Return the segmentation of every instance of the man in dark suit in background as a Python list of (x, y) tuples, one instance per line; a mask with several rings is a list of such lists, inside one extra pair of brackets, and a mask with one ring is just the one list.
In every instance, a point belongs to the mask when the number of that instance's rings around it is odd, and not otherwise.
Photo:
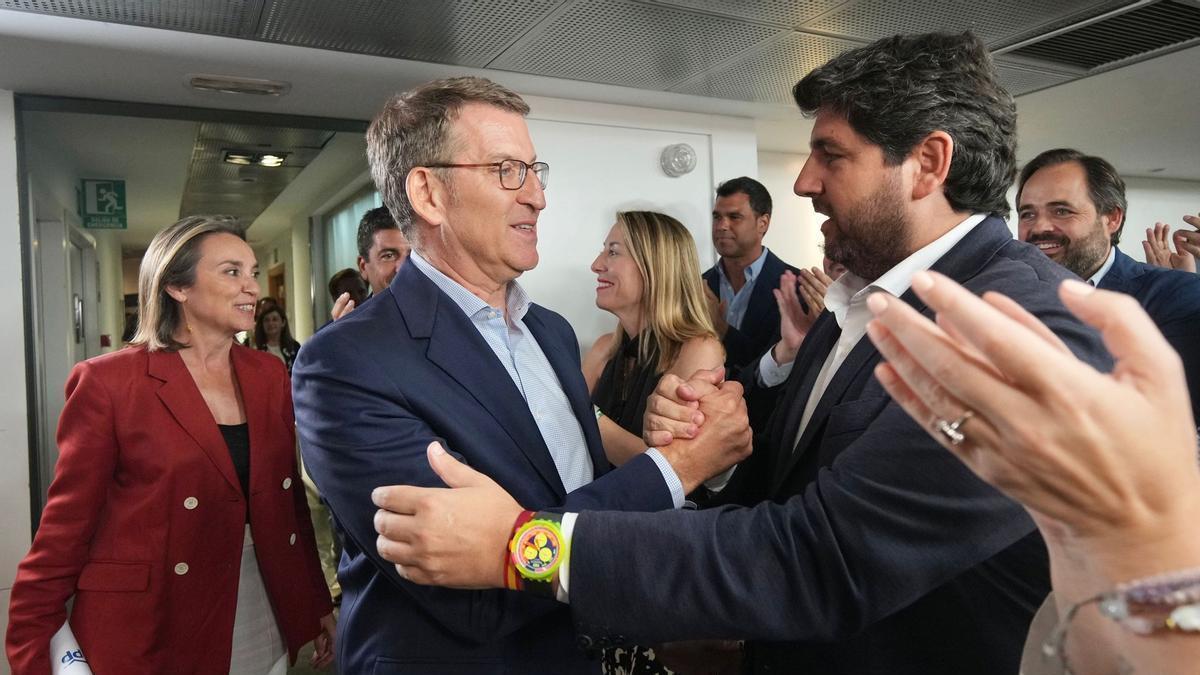
[[(681, 507), (685, 493), (746, 455), (750, 435), (730, 426), (742, 439), (735, 454), (720, 443), (698, 441), (661, 451), (651, 449), (613, 470), (607, 461), (582, 372), (576, 336), (563, 317), (531, 302), (515, 278), (537, 265), (537, 221), (544, 206), (549, 166), (538, 161), (524, 119), (529, 107), (517, 94), (483, 78), (462, 77), (428, 83), (390, 99), (367, 131), (368, 158), (376, 185), (413, 248), (409, 260), (371, 301), (317, 333), (302, 349), (292, 375), (296, 418), (304, 461), (344, 534), (344, 553), (339, 571), (343, 595), (336, 654), (340, 673), (599, 673), (599, 665), (580, 652), (567, 610), (553, 599), (523, 596), (501, 591), (473, 592), (423, 588), (406, 581), (376, 553), (371, 492), (380, 484), (441, 485), (425, 456), (434, 439), (527, 504), (543, 507), (662, 510)], [(726, 403), (744, 411), (739, 389)]]
[[(584, 639), (598, 645), (659, 642), (687, 638), (748, 638), (749, 668), (758, 673), (933, 675), (1011, 675), (1017, 671), (1029, 623), (1050, 588), (1044, 544), (1024, 509), (979, 479), (926, 432), (934, 420), (913, 420), (888, 396), (872, 372), (881, 355), (864, 335), (871, 292), (890, 293), (925, 311), (909, 284), (924, 269), (937, 270), (976, 292), (1003, 292), (1037, 317), (1083, 360), (1105, 369), (1112, 364), (1096, 333), (1071, 316), (1056, 297), (1057, 285), (1070, 275), (1027, 244), (1014, 240), (1002, 218), (1009, 210), (1006, 193), (1015, 175), (1016, 110), (1012, 97), (999, 85), (985, 44), (969, 33), (893, 37), (842, 54), (803, 78), (793, 92), (802, 112), (815, 116), (810, 155), (794, 187), (825, 215), (826, 255), (849, 270), (826, 293), (827, 310), (803, 340), (770, 429), (754, 445), (775, 463), (763, 487), (768, 500), (755, 507), (652, 514), (589, 512), (562, 516), (571, 554), (557, 578)], [(434, 490), (397, 486), (378, 491), (380, 551), (416, 581), (446, 585), (499, 585), (505, 572), (501, 555), (521, 506), (500, 496), (489, 481), (439, 455), (433, 460), (462, 490)], [(684, 388), (678, 378), (664, 377), (648, 407), (661, 418), (646, 426), (681, 438), (695, 421), (695, 409), (678, 401), (699, 398), (700, 439), (712, 424), (722, 429), (732, 418), (709, 404), (706, 396), (723, 393), (699, 372)], [(970, 412), (949, 398), (937, 409), (939, 434), (971, 440)], [(438, 522), (470, 523), (454, 535), (471, 544), (457, 547), (438, 532)], [(760, 373), (767, 385), (780, 374)]]
[(712, 214), (712, 242), (720, 257), (717, 264), (702, 274), (707, 285), (710, 314), (726, 351), (726, 365), (732, 379), (742, 369), (756, 360), (780, 338), (780, 314), (772, 290), (779, 288), (781, 275), (786, 271), (800, 272), (763, 246), (762, 241), (769, 228), (772, 211), (772, 199), (765, 186), (751, 178), (743, 176), (726, 181), (718, 186)]
[(1102, 158), (1086, 155), (1074, 149), (1055, 149), (1041, 153), (1023, 168), (1018, 185), (1017, 204), (1019, 219), (1018, 236), (1024, 241), (1034, 244), (1050, 258), (1098, 288), (1125, 293), (1136, 298), (1181, 357), (1192, 398), (1193, 416), (1200, 421), (1200, 277), (1185, 272), (1160, 268), (1135, 261), (1118, 248), (1127, 208), (1124, 182), (1112, 165)]

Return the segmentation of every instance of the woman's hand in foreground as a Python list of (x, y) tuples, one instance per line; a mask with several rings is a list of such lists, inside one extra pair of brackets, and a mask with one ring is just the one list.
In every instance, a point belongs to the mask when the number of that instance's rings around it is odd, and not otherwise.
[[(935, 324), (898, 299), (877, 292), (868, 302), (875, 316), (868, 333), (888, 362), (877, 366), (876, 376), (897, 402), (933, 436), (983, 478), (1029, 508), (1046, 534), (1082, 540), (1101, 539), (1116, 546), (1135, 546), (1139, 540), (1163, 535), (1194, 515), (1200, 496), (1196, 433), (1180, 359), (1133, 297), (1094, 289), (1080, 282), (1064, 281), (1059, 294), (1066, 306), (1086, 323), (1100, 330), (1117, 366), (1107, 375), (1078, 360), (1041, 322), (1006, 297), (990, 292), (980, 299), (947, 278), (933, 273), (920, 273), (913, 278), (914, 291), (938, 316)], [(959, 445), (937, 423), (961, 419)]]

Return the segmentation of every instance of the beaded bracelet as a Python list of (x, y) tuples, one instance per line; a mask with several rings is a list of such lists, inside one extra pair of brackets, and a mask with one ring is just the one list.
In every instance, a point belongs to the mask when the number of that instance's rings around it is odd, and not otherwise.
[(1045, 656), (1060, 659), (1064, 675), (1072, 675), (1065, 648), (1068, 629), (1077, 612), (1091, 604), (1096, 604), (1100, 614), (1114, 621), (1127, 630), (1139, 635), (1149, 635), (1161, 632), (1200, 632), (1200, 567), (1162, 574), (1117, 585), (1114, 589), (1094, 596), (1072, 605), (1067, 611), (1041, 648)]

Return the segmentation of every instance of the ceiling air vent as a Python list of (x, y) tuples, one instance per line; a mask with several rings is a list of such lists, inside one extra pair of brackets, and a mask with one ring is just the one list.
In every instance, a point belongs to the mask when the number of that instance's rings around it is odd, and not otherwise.
[(1069, 30), (1007, 52), (1007, 54), (1035, 59), (1045, 62), (1091, 70), (1106, 65), (1200, 38), (1200, 6), (1177, 0), (1164, 0)]

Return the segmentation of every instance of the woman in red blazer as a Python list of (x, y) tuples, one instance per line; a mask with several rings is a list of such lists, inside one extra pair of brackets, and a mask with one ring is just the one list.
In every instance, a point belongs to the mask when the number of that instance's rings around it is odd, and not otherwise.
[(257, 263), (235, 222), (191, 216), (157, 234), (142, 262), (139, 284), (140, 325), (132, 347), (77, 364), (69, 377), (58, 432), (59, 458), (40, 526), (11, 590), (7, 652), (14, 673), (46, 675), (64, 655), (49, 653), (50, 640), (67, 618), (67, 600), (74, 599), (69, 625), (96, 675), (170, 673), (266, 675), (285, 671), (301, 646), (316, 638), (315, 662), (322, 666), (332, 660), (333, 622), (331, 602), (317, 558), (302, 485), (297, 472), (291, 392), (283, 364), (273, 356), (234, 344), (235, 333), (254, 328)]

